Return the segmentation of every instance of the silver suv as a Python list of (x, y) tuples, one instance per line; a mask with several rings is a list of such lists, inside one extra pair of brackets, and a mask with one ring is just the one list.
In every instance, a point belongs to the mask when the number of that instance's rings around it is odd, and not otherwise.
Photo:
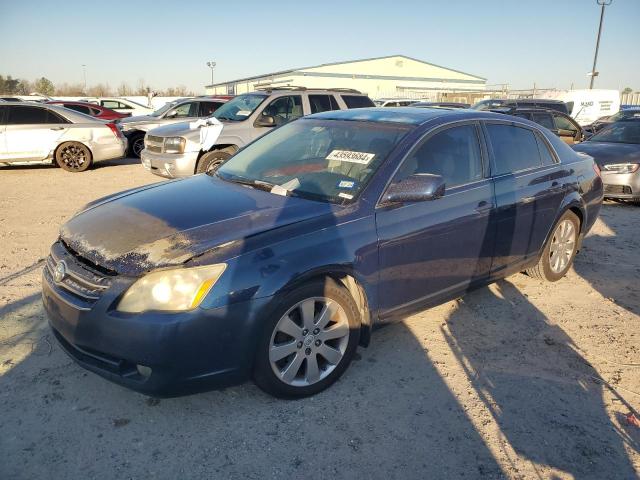
[(155, 174), (169, 178), (183, 177), (199, 173), (211, 173), (239, 149), (270, 131), (273, 127), (277, 127), (305, 115), (331, 110), (341, 110), (355, 108), (374, 107), (373, 103), (368, 96), (352, 89), (307, 89), (303, 87), (282, 87), (277, 89), (261, 90), (237, 96), (218, 109), (212, 116), (223, 124), (222, 130), (211, 148), (203, 148), (200, 132), (202, 122), (190, 123), (186, 122), (163, 126), (150, 131), (145, 138), (145, 149), (140, 153), (143, 166)]
[(228, 100), (224, 98), (197, 97), (199, 98), (184, 98), (175, 100), (167, 103), (159, 109), (148, 115), (141, 115), (124, 118), (117, 121), (118, 125), (129, 141), (129, 155), (140, 157), (140, 153), (144, 147), (144, 137), (147, 132), (162, 125), (171, 124), (195, 119), (208, 117)]

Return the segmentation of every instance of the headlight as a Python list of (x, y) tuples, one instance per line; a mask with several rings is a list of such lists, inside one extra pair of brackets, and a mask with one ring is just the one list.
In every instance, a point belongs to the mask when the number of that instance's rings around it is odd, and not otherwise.
[(625, 174), (632, 173), (636, 172), (639, 168), (640, 164), (634, 163), (622, 163), (620, 164), (612, 164), (604, 165), (604, 170), (613, 173)]
[(186, 142), (185, 138), (179, 137), (169, 137), (164, 140), (164, 153), (170, 153), (179, 154), (184, 153), (184, 150)]
[(150, 310), (169, 311), (184, 311), (196, 308), (202, 301), (220, 277), (226, 268), (226, 264), (216, 264), (216, 265), (197, 267), (166, 270), (149, 273), (138, 280), (128, 289), (119, 303), (117, 309), (122, 312), (137, 313)]

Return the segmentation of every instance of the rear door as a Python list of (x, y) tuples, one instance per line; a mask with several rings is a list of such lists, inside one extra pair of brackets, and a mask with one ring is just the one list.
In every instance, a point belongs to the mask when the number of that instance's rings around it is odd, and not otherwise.
[(27, 105), (14, 105), (10, 107), (5, 132), (6, 154), (9, 159), (30, 161), (44, 160), (53, 152), (58, 140), (68, 129), (69, 121), (52, 111), (42, 107)]
[(496, 240), (492, 271), (497, 272), (519, 264), (537, 255), (550, 229), (565, 191), (564, 177), (569, 172), (563, 172), (557, 160), (542, 135), (525, 125), (520, 124), (493, 121), (485, 123), (485, 133), (492, 161), (492, 169), (497, 207), (496, 216)]
[(381, 316), (395, 316), (465, 289), (469, 284), (489, 275), (492, 258), (494, 238), (493, 214), (494, 210), (494, 195), (479, 127), (476, 122), (463, 122), (431, 132), (412, 149), (394, 177), (393, 183), (414, 174), (425, 173), (441, 175), (445, 181), (445, 195), (436, 200), (377, 207), (376, 220), (379, 241), (379, 259)]

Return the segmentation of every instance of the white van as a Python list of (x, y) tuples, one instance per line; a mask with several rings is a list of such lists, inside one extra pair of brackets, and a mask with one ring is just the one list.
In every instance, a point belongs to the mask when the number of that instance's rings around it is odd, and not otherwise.
[(566, 103), (571, 116), (582, 126), (589, 125), (601, 117), (616, 114), (620, 109), (620, 93), (616, 90), (594, 89), (580, 89), (582, 90), (556, 91), (545, 92), (541, 97), (546, 98), (562, 100)]

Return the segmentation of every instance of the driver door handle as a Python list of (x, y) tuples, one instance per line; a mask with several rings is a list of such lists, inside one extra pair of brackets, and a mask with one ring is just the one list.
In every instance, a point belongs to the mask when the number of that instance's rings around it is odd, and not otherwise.
[(65, 128), (60, 126), (58, 127), (51, 127), (50, 130), (59, 131), (57, 130), (62, 130)]

